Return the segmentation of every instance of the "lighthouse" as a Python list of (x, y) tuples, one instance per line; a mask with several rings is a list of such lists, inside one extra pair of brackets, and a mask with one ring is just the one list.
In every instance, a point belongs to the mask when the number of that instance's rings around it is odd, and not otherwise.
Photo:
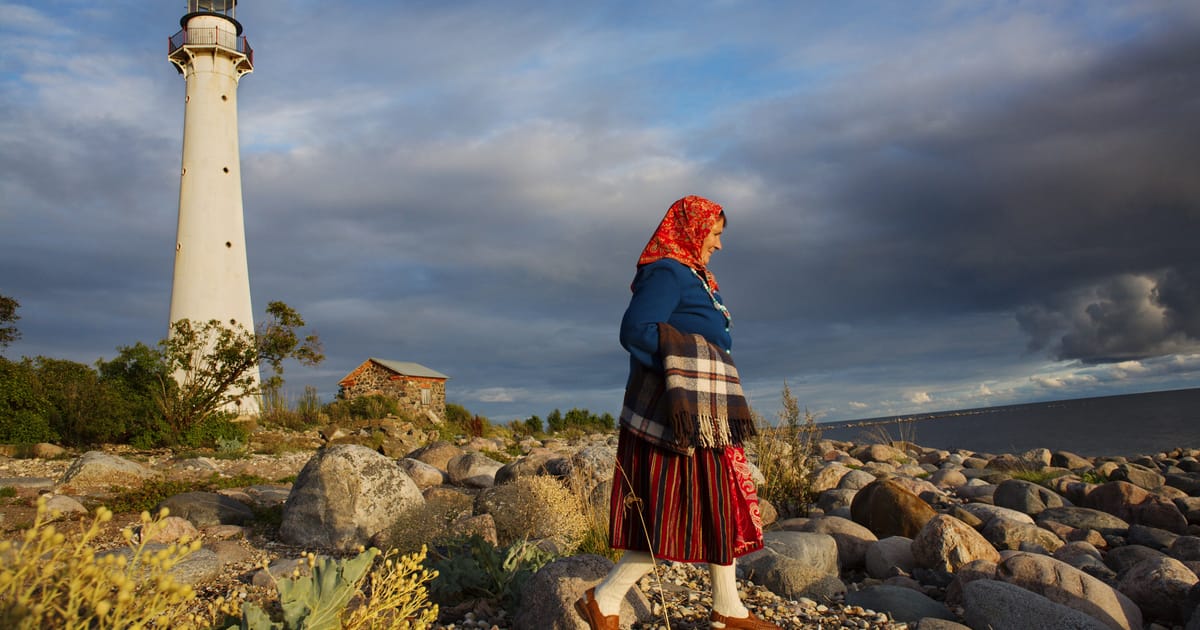
[[(252, 333), (254, 329), (244, 229), (237, 114), (237, 90), (240, 78), (253, 71), (253, 52), (236, 17), (237, 0), (186, 0), (187, 11), (180, 21), (181, 30), (169, 38), (169, 59), (186, 81), (184, 125), (177, 234), (170, 311), (171, 324), (185, 318), (197, 324), (216, 319), (228, 327), (240, 327)], [(232, 412), (252, 415), (258, 412), (257, 398), (251, 396)], [(255, 385), (259, 377), (255, 367)]]

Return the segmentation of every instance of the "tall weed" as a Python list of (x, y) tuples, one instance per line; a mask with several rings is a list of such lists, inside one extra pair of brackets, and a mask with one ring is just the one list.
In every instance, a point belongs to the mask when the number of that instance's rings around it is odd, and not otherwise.
[(775, 506), (781, 517), (785, 518), (807, 514), (809, 506), (813, 500), (810, 475), (821, 461), (817, 447), (821, 433), (814, 416), (807, 409), (803, 410), (785, 382), (781, 393), (782, 408), (778, 415), (779, 423), (773, 426), (758, 418), (759, 430), (753, 442), (757, 465), (765, 481), (759, 493)]

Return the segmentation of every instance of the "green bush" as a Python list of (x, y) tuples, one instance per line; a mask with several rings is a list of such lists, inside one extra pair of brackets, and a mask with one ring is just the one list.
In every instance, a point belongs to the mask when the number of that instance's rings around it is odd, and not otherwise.
[(550, 432), (560, 432), (575, 429), (589, 433), (611, 431), (615, 426), (616, 422), (614, 417), (609, 413), (598, 415), (586, 409), (573, 408), (564, 415), (559, 409), (554, 409), (547, 417), (547, 422)]
[(0, 357), (0, 443), (33, 443), (45, 441), (56, 441), (57, 437), (50, 426), (46, 414), (48, 403), (39, 393), (36, 386), (36, 374), (30, 361), (26, 360), (19, 363)]
[(352, 419), (377, 419), (384, 418), (390, 415), (401, 415), (397, 402), (392, 398), (379, 394), (363, 396), (347, 400), (343, 399), (335, 400), (325, 407), (325, 413), (334, 421)]
[(64, 443), (74, 445), (123, 442), (128, 438), (127, 416), (127, 403), (120, 393), (103, 380), (98, 372), (88, 365), (60, 359), (38, 357), (32, 361), (37, 378), (36, 387), (48, 404), (47, 415), (51, 427)]
[(35, 444), (41, 442), (57, 442), (59, 438), (50, 427), (46, 417), (27, 410), (22, 410), (12, 414), (0, 415), (0, 443), (21, 444)]
[(196, 448), (217, 448), (220, 443), (228, 443), (232, 441), (237, 441), (243, 445), (247, 443), (249, 439), (248, 432), (244, 426), (233, 421), (231, 414), (223, 413), (217, 413), (209, 416), (185, 430), (179, 439), (179, 443), (185, 446)]
[(508, 610), (514, 610), (519, 603), (522, 587), (531, 575), (554, 559), (553, 555), (528, 542), (520, 542), (498, 549), (476, 534), (459, 544), (430, 552), (434, 557), (426, 564), (438, 574), (429, 587), (431, 599), (440, 604), (456, 604), (469, 600), (480, 600), (500, 605)]

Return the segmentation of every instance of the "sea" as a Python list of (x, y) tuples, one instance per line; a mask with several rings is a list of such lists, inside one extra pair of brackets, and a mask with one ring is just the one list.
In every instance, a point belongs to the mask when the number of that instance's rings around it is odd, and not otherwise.
[(1023, 452), (1036, 448), (1068, 451), (1082, 456), (1147, 455), (1182, 447), (1200, 449), (1200, 388), (1043, 402), (825, 423), (818, 424), (824, 438), (851, 441), (877, 441), (885, 435), (892, 440), (907, 440), (922, 446), (948, 450), (961, 449), (994, 454)]

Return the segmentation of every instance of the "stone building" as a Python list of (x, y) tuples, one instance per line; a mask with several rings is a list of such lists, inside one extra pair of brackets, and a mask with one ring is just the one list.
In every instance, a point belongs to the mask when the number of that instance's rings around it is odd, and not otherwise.
[(370, 358), (339, 381), (340, 397), (347, 400), (359, 397), (380, 394), (396, 400), (400, 408), (417, 414), (432, 411), (440, 419), (445, 417), (446, 380), (450, 377), (416, 363)]

